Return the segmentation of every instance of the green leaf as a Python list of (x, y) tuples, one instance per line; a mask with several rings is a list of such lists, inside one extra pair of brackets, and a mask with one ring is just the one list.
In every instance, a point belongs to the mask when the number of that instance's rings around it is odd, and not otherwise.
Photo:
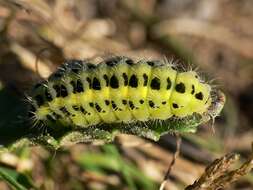
[(12, 189), (20, 190), (24, 190), (34, 188), (32, 189), (37, 189), (30, 179), (25, 175), (18, 172), (14, 170), (5, 168), (4, 167), (0, 167), (0, 179), (2, 179), (8, 183), (14, 188)]
[(122, 157), (115, 146), (111, 145), (106, 145), (104, 146), (103, 147), (104, 153), (85, 152), (78, 157), (77, 160), (81, 167), (87, 170), (90, 170), (98, 172), (101, 174), (106, 174), (105, 170), (110, 170), (116, 172), (121, 173), (123, 178), (127, 184), (129, 188), (134, 190), (137, 189), (139, 184), (142, 187), (147, 190), (151, 189), (155, 189), (155, 183), (143, 173), (134, 164), (123, 159)]

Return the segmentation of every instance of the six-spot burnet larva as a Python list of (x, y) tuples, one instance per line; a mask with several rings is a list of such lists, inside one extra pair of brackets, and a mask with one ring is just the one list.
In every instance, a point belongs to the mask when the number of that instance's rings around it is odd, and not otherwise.
[(84, 128), (102, 123), (103, 124), (123, 123), (128, 124), (138, 121), (144, 122), (152, 120), (159, 120), (164, 121), (173, 118), (182, 119), (197, 113), (201, 115), (207, 112), (213, 101), (211, 94), (212, 90), (211, 86), (200, 79), (196, 72), (192, 71), (180, 71), (174, 68), (173, 64), (166, 61), (151, 61), (141, 60), (136, 62), (129, 58), (121, 56), (117, 56), (106, 59), (97, 65), (84, 61), (74, 60), (68, 61), (49, 77), (48, 81), (41, 82), (34, 86), (31, 96), (31, 107), (30, 114), (35, 123), (41, 123), (47, 126), (72, 126), (78, 128)]

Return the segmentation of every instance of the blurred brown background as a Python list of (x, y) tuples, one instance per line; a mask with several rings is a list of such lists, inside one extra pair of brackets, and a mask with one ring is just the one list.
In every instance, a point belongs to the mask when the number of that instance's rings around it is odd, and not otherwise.
[[(250, 148), (253, 136), (253, 0), (99, 0), (0, 0), (0, 7), (0, 111), (1, 115), (0, 128), (7, 128), (12, 117), (5, 110), (10, 110), (18, 114), (22, 109), (15, 107), (15, 101), (36, 82), (49, 76), (64, 60), (72, 58), (82, 59), (108, 55), (123, 55), (142, 58), (173, 58), (182, 62), (189, 68), (198, 68), (199, 73), (215, 80), (211, 83), (224, 91), (227, 97), (227, 102), (221, 117), (217, 118), (215, 124), (215, 134), (212, 130), (210, 123), (200, 127), (198, 134), (183, 134), (183, 140), (181, 150), (181, 155), (172, 171), (171, 177), (167, 189), (182, 189), (196, 180), (203, 171), (204, 167), (216, 158), (229, 152), (241, 153), (243, 159), (250, 155)], [(42, 189), (157, 189), (162, 180), (171, 158), (171, 153), (175, 148), (175, 138), (170, 135), (166, 135), (157, 143), (147, 146), (139, 139), (144, 146), (132, 147), (96, 147), (85, 145), (78, 145), (59, 153), (54, 156), (49, 152), (41, 148), (33, 148), (29, 150), (25, 159), (29, 167), (24, 169), (20, 165), (20, 155), (12, 155), (17, 161), (13, 165), (3, 160), (4, 165), (9, 165), (19, 171), (27, 171), (34, 184)], [(102, 157), (107, 153), (109, 148), (120, 152), (122, 161), (134, 166), (136, 173), (132, 174), (132, 181), (124, 177), (120, 169), (110, 168), (102, 172), (89, 170), (89, 160), (83, 161), (83, 154), (95, 154)], [(232, 185), (227, 189), (253, 189), (253, 172)], [(6, 183), (0, 180), (0, 189), (9, 189)], [(138, 175), (144, 175), (143, 179), (138, 179)], [(38, 65), (36, 69), (36, 58)]]

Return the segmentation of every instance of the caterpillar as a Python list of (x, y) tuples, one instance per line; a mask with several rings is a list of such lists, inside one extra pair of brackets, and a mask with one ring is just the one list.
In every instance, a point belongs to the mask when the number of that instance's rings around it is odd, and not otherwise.
[(35, 124), (42, 124), (48, 126), (70, 126), (77, 129), (86, 128), (100, 124), (108, 124), (119, 123), (126, 124), (156, 120), (164, 121), (173, 118), (181, 119), (196, 114), (202, 115), (208, 111), (215, 100), (212, 97), (213, 90), (211, 86), (203, 81), (195, 71), (184, 71), (179, 69), (171, 62), (164, 60), (143, 60), (135, 61), (130, 58), (123, 56), (116, 56), (105, 59), (97, 65), (93, 64), (88, 61), (72, 60), (67, 61), (54, 73), (46, 80), (35, 85), (31, 93), (29, 116)]

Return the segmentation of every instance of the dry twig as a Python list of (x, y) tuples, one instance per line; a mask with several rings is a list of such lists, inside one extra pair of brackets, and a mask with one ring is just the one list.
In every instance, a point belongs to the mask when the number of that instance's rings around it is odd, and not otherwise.
[[(224, 188), (231, 184), (233, 182), (237, 180), (251, 171), (253, 167), (253, 151), (250, 157), (240, 168), (230, 171), (228, 170), (230, 169), (232, 164), (239, 160), (239, 155), (237, 154), (229, 154), (219, 159), (217, 159), (207, 167), (203, 175), (196, 181), (192, 185), (188, 186), (185, 190), (201, 190), (199, 189), (214, 190)], [(252, 145), (252, 152), (253, 150), (253, 143)]]

